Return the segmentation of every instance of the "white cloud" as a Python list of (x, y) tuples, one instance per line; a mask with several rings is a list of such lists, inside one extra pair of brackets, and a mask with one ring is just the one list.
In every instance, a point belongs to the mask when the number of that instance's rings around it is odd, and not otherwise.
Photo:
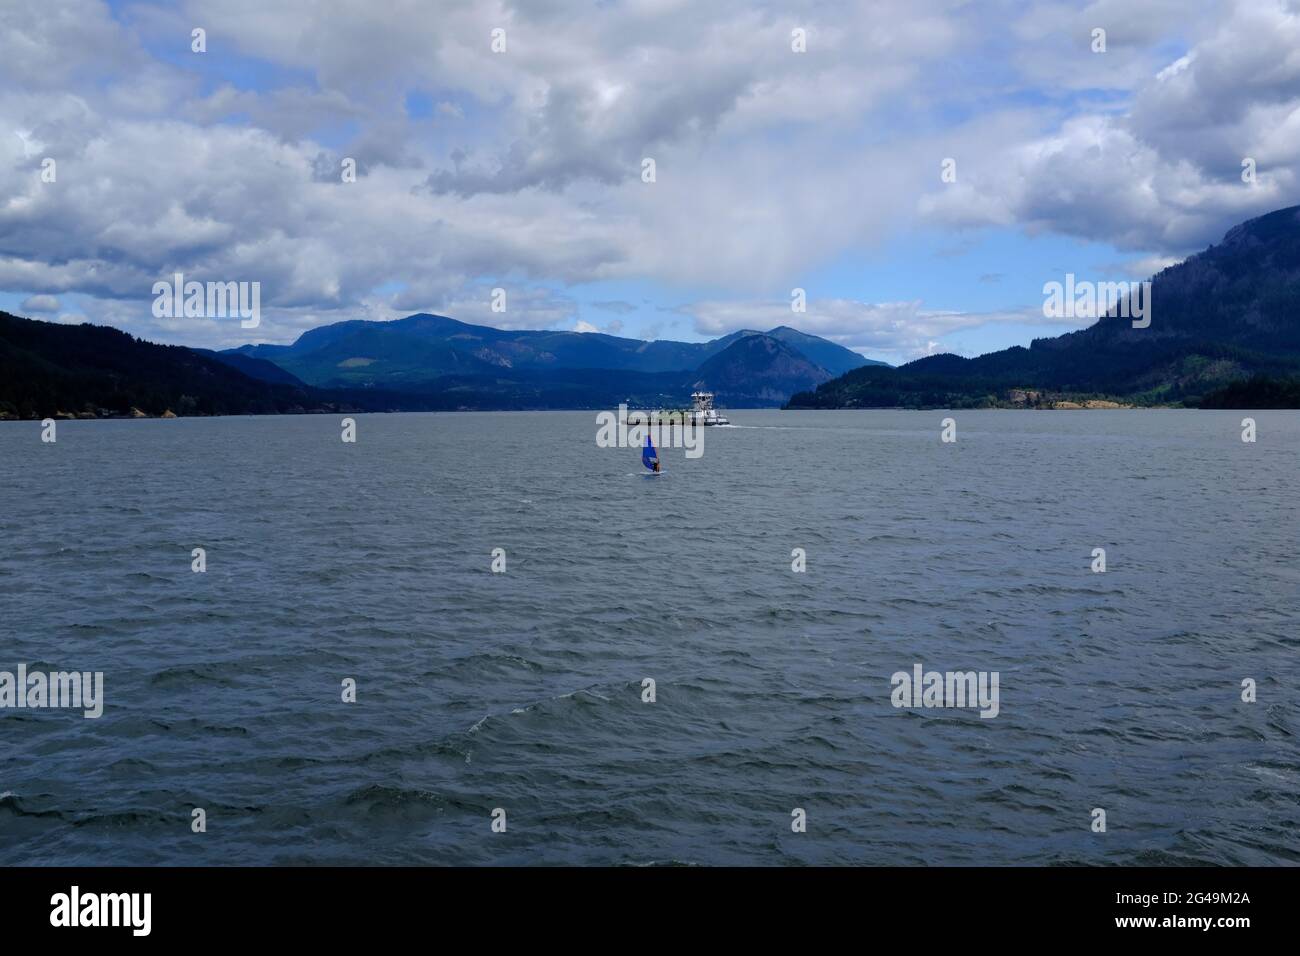
[(34, 295), (23, 300), (21, 304), (22, 310), (27, 313), (57, 313), (61, 307), (59, 300), (55, 296), (47, 295)]
[(766, 331), (781, 325), (831, 340), (866, 356), (901, 363), (941, 350), (942, 339), (954, 333), (1002, 323), (1030, 326), (1062, 324), (1058, 321), (1046, 322), (1041, 308), (983, 313), (925, 309), (921, 301), (867, 303), (846, 299), (809, 299), (806, 313), (792, 313), (789, 301), (769, 300), (743, 301), (732, 300), (704, 301), (681, 307), (677, 310), (694, 318), (696, 332), (712, 337), (743, 329)]
[[(1189, 11), (1173, 0), (979, 5), (939, 0), (888, 0), (874, 5), (637, 0), (595, 7), (488, 0), (472, 4), (311, 0), (139, 3), (116, 16), (98, 0), (63, 0), (55, 17), (41, 0), (10, 0), (0, 13), (0, 126), (18, 132), (0, 142), (0, 291), (78, 297), (87, 315), (154, 338), (222, 346), (246, 340), (236, 324), (154, 320), (149, 311), (151, 283), (178, 270), (198, 279), (261, 281), (264, 341), (287, 341), (315, 323), (429, 310), (505, 327), (572, 327), (579, 313), (565, 286), (626, 279), (663, 290), (710, 290), (693, 312), (700, 334), (758, 323), (746, 310), (785, 307), (785, 290), (846, 253), (887, 243), (916, 218), (956, 230), (990, 224), (1111, 242), (1146, 262), (1164, 261), (1213, 240), (1237, 220), (1296, 200), (1300, 159), (1300, 16), (1286, 4), (1246, 0)], [(822, 301), (801, 327), (860, 348), (914, 355), (956, 331), (1025, 318), (1018, 313), (934, 312), (918, 302), (871, 303)], [(192, 25), (208, 29), (208, 54), (154, 57), (150, 50), (187, 48)], [(939, 184), (938, 160), (958, 157), (958, 183)], [(413, 91), (435, 106), (423, 121), (406, 115)], [(486, 292), (507, 287), (510, 310), (491, 313)], [(1088, 50), (1091, 27), (1108, 29), (1108, 53)], [(1239, 181), (1243, 156), (1257, 159), (1258, 184)], [(808, 53), (790, 51), (792, 27), (808, 29)], [(339, 181), (342, 157), (357, 159), (358, 182)], [(507, 29), (508, 53), (491, 53), (490, 30)], [(57, 159), (57, 182), (41, 182), (39, 160)], [(642, 157), (657, 160), (657, 182), (640, 182)], [(256, 81), (241, 68), (257, 60)]]
[[(1217, 240), (1235, 222), (1296, 202), (1300, 165), (1300, 10), (1282, 3), (1238, 0), (1219, 9), (1221, 20), (1201, 26), (1207, 33), (1192, 50), (1147, 77), (1134, 89), (1129, 110), (1072, 116), (1044, 135), (1004, 142), (967, 165), (958, 185), (929, 192), (919, 200), (918, 210), (932, 221), (958, 226), (1017, 224), (1027, 228), (1112, 243), (1123, 248), (1165, 256), (1193, 251)], [(1254, 157), (1260, 173), (1254, 185), (1242, 182), (1242, 160)]]

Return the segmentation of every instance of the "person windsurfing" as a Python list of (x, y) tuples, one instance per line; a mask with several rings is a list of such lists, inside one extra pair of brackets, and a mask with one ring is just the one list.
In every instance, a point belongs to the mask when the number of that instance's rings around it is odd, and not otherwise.
[(647, 434), (642, 456), (643, 464), (654, 474), (660, 473), (660, 462), (650, 436)]

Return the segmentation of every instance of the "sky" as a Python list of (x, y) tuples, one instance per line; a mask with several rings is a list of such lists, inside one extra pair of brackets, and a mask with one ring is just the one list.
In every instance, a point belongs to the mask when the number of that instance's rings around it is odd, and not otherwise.
[[(504, 328), (550, 328), (698, 342), (742, 328), (795, 327), (896, 365), (937, 351), (975, 355), (1090, 324), (1043, 317), (1044, 285), (1073, 275), (1096, 281), (1139, 280), (1215, 242), (1237, 222), (1300, 201), (1300, 4), (1273, 0), (1100, 0), (1096, 2), (651, 0), (430, 2), (426, 0), (175, 0), (169, 3), (89, 0), (3, 0), (0, 12), (0, 309), (40, 320), (108, 324), (149, 340), (221, 349), (251, 342), (286, 343), (319, 324), (432, 312)], [(153, 284), (177, 273), (197, 282), (259, 282), (261, 324), (244, 329), (237, 318), (155, 316)], [(793, 289), (803, 289), (807, 310), (792, 309)], [(493, 311), (493, 289), (504, 289), (504, 311)]]

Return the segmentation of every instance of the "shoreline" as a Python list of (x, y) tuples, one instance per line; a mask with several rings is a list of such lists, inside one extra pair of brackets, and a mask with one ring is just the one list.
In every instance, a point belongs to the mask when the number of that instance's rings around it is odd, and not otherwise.
[[(56, 422), (75, 421), (121, 421), (296, 417), (315, 416), (504, 414), (597, 413), (606, 409), (584, 408), (535, 408), (531, 409), (373, 410), (350, 409), (340, 410), (320, 409), (255, 413), (177, 415), (169, 409), (161, 414), (117, 414), (101, 415), (61, 413), (50, 416), (25, 418), (0, 415), (0, 423), (39, 423), (50, 417)], [(1081, 404), (1063, 403), (1053, 406), (991, 406), (975, 408), (944, 406), (884, 406), (821, 408), (798, 407), (781, 409), (768, 406), (732, 409), (728, 411), (853, 412), (897, 411), (902, 412), (1040, 412), (1063, 411), (1196, 411), (1273, 412), (1300, 411), (1290, 407), (1252, 406), (1204, 408), (1196, 406), (1160, 405)], [(653, 427), (675, 424), (667, 421), (648, 423)], [(628, 421), (633, 424), (644, 427), (644, 423)]]

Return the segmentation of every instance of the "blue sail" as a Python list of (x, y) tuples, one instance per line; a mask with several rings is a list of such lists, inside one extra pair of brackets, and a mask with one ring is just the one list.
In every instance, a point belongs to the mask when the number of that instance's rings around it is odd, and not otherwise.
[(642, 461), (646, 468), (653, 471), (655, 463), (658, 461), (657, 452), (652, 443), (650, 436), (647, 434), (646, 439), (646, 443), (643, 449)]

